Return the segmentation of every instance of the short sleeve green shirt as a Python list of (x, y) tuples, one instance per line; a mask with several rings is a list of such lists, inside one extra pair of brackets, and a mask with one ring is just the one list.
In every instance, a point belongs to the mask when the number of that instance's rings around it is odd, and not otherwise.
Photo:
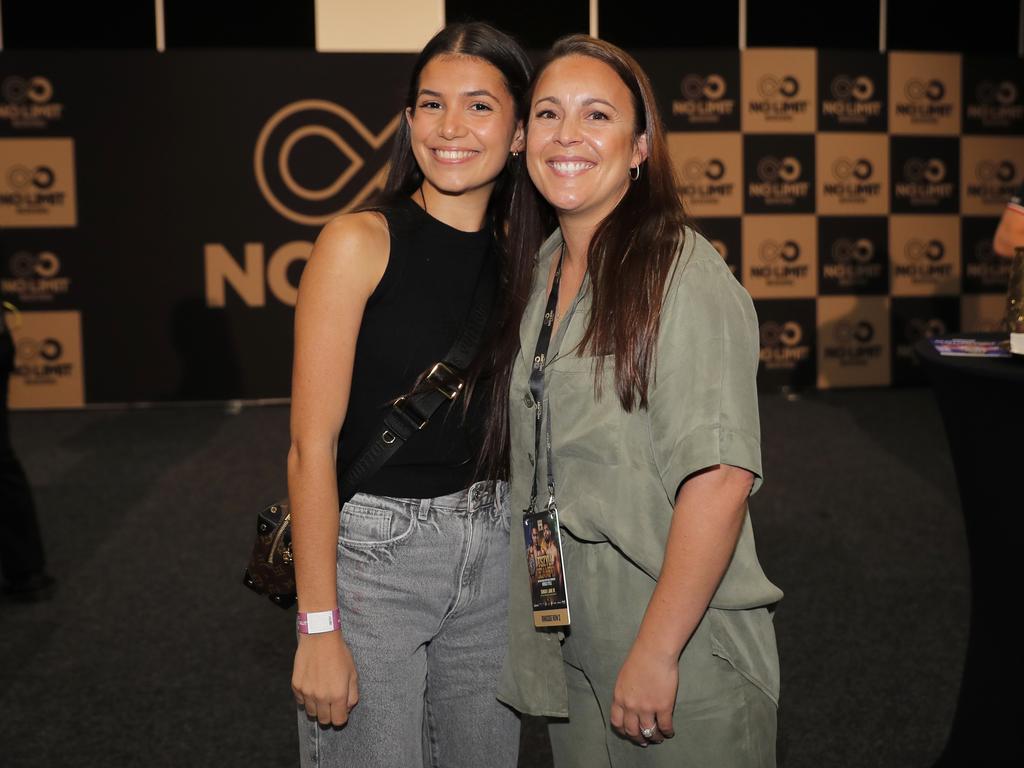
[[(661, 316), (654, 375), (648, 392), (649, 408), (626, 413), (615, 393), (613, 360), (605, 361), (599, 396), (595, 393), (594, 358), (576, 353), (590, 314), (589, 282), (585, 280), (572, 312), (553, 339), (545, 367), (546, 418), (551, 418), (551, 454), (561, 526), (579, 540), (610, 543), (655, 580), (659, 575), (678, 488), (693, 472), (725, 463), (750, 470), (755, 476), (754, 491), (760, 486), (762, 474), (756, 380), (759, 352), (757, 319), (751, 299), (707, 240), (689, 228), (666, 290)], [(535, 457), (535, 410), (528, 383), (530, 365), (546, 304), (546, 277), (563, 240), (556, 230), (539, 251), (533, 286), (520, 328), (521, 352), (514, 366), (510, 390), (511, 479), (510, 494), (512, 521), (509, 652), (498, 697), (523, 712), (566, 717), (567, 703), (558, 634), (533, 629), (528, 575), (520, 535), (523, 511), (529, 503), (536, 461), (540, 461), (541, 494), (545, 494), (546, 451)], [(758, 561), (748, 514), (733, 559), (710, 605), (715, 608), (740, 609), (769, 605), (779, 601), (783, 593), (766, 578)], [(600, 573), (583, 584), (568, 574), (570, 608), (573, 589), (600, 589)]]

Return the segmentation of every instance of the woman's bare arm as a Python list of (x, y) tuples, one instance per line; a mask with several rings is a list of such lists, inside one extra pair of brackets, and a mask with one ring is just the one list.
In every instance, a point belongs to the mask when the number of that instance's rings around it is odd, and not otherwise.
[[(327, 224), (319, 237), (301, 280), (295, 318), (295, 340), (291, 410), (291, 442), (288, 458), (288, 482), (299, 611), (330, 611), (337, 606), (336, 566), (339, 512), (336, 471), (338, 437), (348, 405), (356, 343), (366, 302), (385, 272), (389, 253), (389, 238), (386, 224), (378, 213), (365, 212), (341, 217)], [(343, 725), (358, 699), (357, 674), (343, 636), (345, 617), (341, 617), (342, 632), (300, 636), (293, 669), (292, 687), (297, 701), (323, 724)]]

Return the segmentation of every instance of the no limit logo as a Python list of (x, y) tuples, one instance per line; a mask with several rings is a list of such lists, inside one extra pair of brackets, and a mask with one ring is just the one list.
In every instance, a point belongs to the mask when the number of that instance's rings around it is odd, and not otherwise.
[(56, 179), (53, 169), (46, 165), (32, 166), (17, 165), (8, 169), (5, 175), (5, 180), (10, 191), (0, 193), (0, 204), (12, 206), (21, 213), (45, 212), (47, 207), (64, 205), (66, 193), (48, 191), (54, 186)]
[(948, 168), (944, 159), (933, 157), (928, 158), (912, 157), (904, 162), (901, 171), (902, 178), (894, 184), (895, 197), (906, 200), (913, 205), (933, 205), (952, 198), (954, 194), (954, 184), (947, 180)]
[(674, 99), (672, 103), (672, 116), (686, 117), (692, 123), (718, 123), (735, 113), (735, 99), (726, 98), (728, 90), (726, 78), (720, 74), (712, 73), (705, 76), (691, 73), (683, 77), (680, 84), (681, 99)]
[(826, 251), (821, 266), (821, 274), (823, 285), (828, 284), (840, 289), (862, 289), (882, 279), (885, 267), (877, 257), (876, 245), (872, 240), (865, 238), (843, 238), (835, 239), (830, 250)]
[(807, 112), (809, 104), (807, 98), (799, 98), (801, 87), (799, 80), (791, 74), (771, 75), (762, 76), (758, 82), (756, 88), (758, 99), (749, 101), (748, 106), (751, 113), (761, 115), (767, 120), (785, 121)]
[(1003, 291), (1008, 284), (1012, 260), (1000, 257), (993, 250), (993, 240), (989, 237), (978, 241), (966, 252), (973, 254), (972, 258), (967, 259), (964, 266), (965, 290), (996, 291)]
[(940, 240), (911, 239), (905, 245), (904, 250), (905, 262), (893, 264), (894, 276), (909, 277), (913, 282), (922, 283), (927, 283), (950, 278), (953, 273), (953, 266), (946, 258), (946, 247)]
[(810, 182), (802, 180), (803, 171), (801, 161), (793, 156), (780, 157), (769, 155), (761, 158), (757, 164), (757, 180), (748, 184), (748, 194), (753, 198), (759, 198), (767, 205), (790, 205), (809, 194)]
[(876, 334), (874, 326), (868, 321), (843, 321), (838, 322), (833, 329), (832, 338), (833, 343), (825, 345), (822, 353), (824, 358), (837, 361), (841, 366), (865, 366), (870, 362), (881, 358), (883, 354), (883, 345), (879, 343), (872, 343)]
[(933, 123), (951, 116), (954, 108), (952, 103), (945, 100), (947, 89), (945, 84), (939, 79), (919, 79), (915, 78), (907, 81), (904, 86), (903, 93), (905, 100), (898, 102), (895, 106), (897, 115), (909, 118), (911, 122), (920, 123)]
[(793, 240), (778, 241), (772, 240), (765, 240), (759, 246), (758, 253), (762, 264), (752, 264), (750, 268), (751, 278), (763, 280), (769, 285), (794, 285), (796, 281), (805, 279), (809, 273), (809, 265), (799, 263), (801, 256), (801, 246)]
[(822, 101), (822, 114), (834, 118), (841, 124), (864, 124), (871, 120), (880, 118), (882, 114), (882, 100), (874, 98), (876, 89), (873, 79), (865, 75), (854, 75), (838, 74), (830, 83), (828, 93), (829, 97)]
[(683, 163), (681, 171), (682, 183), (679, 192), (692, 201), (703, 203), (711, 203), (734, 194), (736, 184), (722, 181), (727, 171), (725, 163), (720, 158), (690, 158)]
[(1006, 160), (985, 160), (978, 163), (974, 169), (974, 180), (968, 183), (966, 190), (968, 196), (976, 198), (987, 204), (994, 205), (1000, 205), (1015, 192), (1017, 185), (1017, 169), (1013, 162)]
[(782, 322), (766, 321), (760, 325), (760, 359), (768, 370), (791, 370), (810, 358), (811, 347), (803, 342), (805, 334), (800, 322), (791, 320)]
[[(287, 105), (274, 114), (263, 127), (257, 140), (254, 155), (255, 176), (263, 196), (275, 211), (291, 221), (312, 226), (322, 225), (336, 215), (361, 203), (383, 186), (391, 141), (402, 115), (395, 115), (379, 133), (372, 133), (349, 109), (325, 100), (304, 100)], [(333, 169), (334, 178), (323, 179), (324, 169)]]
[(1005, 128), (1024, 120), (1024, 104), (1019, 103), (1019, 89), (1015, 83), (1005, 80), (999, 81), (983, 80), (978, 82), (974, 90), (974, 101), (966, 105), (966, 119), (979, 121), (985, 128)]
[(72, 363), (61, 362), (63, 355), (63, 345), (56, 338), (44, 338), (39, 340), (31, 338), (22, 338), (16, 344), (16, 365), (14, 373), (24, 379), (26, 383), (35, 385), (53, 383), (60, 379), (72, 375)]
[(9, 259), (8, 268), (10, 276), (0, 279), (0, 289), (4, 294), (16, 296), (22, 302), (52, 301), (55, 296), (69, 293), (71, 278), (60, 276), (61, 262), (55, 253), (49, 251), (38, 253), (22, 252), (16, 253)]
[(48, 78), (40, 76), (23, 77), (19, 76), (9, 76), (0, 81), (0, 120), (6, 120), (15, 128), (42, 128), (62, 117), (63, 111), (63, 104), (52, 101), (54, 93), (53, 85)]
[(842, 202), (853, 203), (859, 203), (880, 195), (882, 190), (881, 182), (870, 181), (874, 174), (874, 167), (870, 160), (863, 158), (842, 158), (836, 159), (831, 168), (832, 180), (824, 183), (822, 192), (827, 196), (836, 198)]

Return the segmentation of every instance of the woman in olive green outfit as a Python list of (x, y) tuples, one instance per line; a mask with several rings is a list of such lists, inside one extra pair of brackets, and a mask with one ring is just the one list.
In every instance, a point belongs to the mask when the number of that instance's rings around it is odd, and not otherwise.
[[(622, 50), (583, 35), (559, 40), (534, 84), (527, 138), (527, 165), (538, 194), (524, 187), (512, 213), (512, 239), (520, 240), (521, 270), (507, 277), (518, 303), (506, 308), (505, 323), (519, 326), (519, 336), (495, 351), (496, 390), (507, 387), (496, 409), (485, 456), (494, 468), (509, 460), (513, 525), (509, 653), (498, 697), (521, 712), (552, 716), (550, 731), (556, 766), (696, 766), (718, 768), (774, 766), (779, 673), (771, 608), (783, 595), (763, 574), (756, 555), (746, 498), (761, 485), (760, 435), (755, 380), (758, 361), (758, 328), (752, 301), (708, 242), (686, 224), (649, 83), (639, 66)], [(534, 630), (527, 558), (517, 535), (536, 477), (545, 489), (550, 466), (554, 500), (558, 508), (571, 626), (560, 632)], [(553, 210), (559, 226), (536, 251), (546, 219)], [(543, 355), (537, 341), (543, 326), (550, 327), (550, 344)]]

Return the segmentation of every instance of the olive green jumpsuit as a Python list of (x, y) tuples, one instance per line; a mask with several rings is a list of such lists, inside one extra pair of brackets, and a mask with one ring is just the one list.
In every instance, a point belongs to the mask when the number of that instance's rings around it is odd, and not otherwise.
[[(751, 299), (707, 240), (689, 228), (665, 293), (648, 409), (625, 412), (616, 396), (612, 358), (603, 367), (600, 398), (595, 392), (595, 359), (576, 352), (591, 311), (588, 278), (552, 341), (545, 367), (546, 418), (551, 418), (552, 456), (572, 623), (568, 633), (534, 630), (524, 547), (511, 547), (510, 644), (498, 697), (521, 712), (567, 719), (551, 721), (550, 730), (556, 767), (647, 766), (738, 768), (774, 766), (779, 669), (771, 611), (783, 593), (767, 579), (758, 561), (748, 513), (734, 555), (705, 615), (680, 656), (678, 693), (673, 718), (675, 738), (643, 749), (618, 735), (608, 724), (615, 680), (632, 644), (659, 575), (678, 488), (693, 472), (722, 463), (744, 468), (755, 474), (754, 491), (761, 485), (760, 432), (755, 378), (759, 358), (758, 325)], [(535, 407), (528, 383), (530, 364), (546, 305), (546, 278), (563, 241), (557, 230), (540, 249), (532, 292), (520, 327), (521, 351), (513, 370), (510, 392), (511, 482), (509, 495), (514, 543), (522, 541), (522, 514), (529, 501), (535, 467)], [(540, 484), (544, 488), (546, 469), (542, 462)]]

